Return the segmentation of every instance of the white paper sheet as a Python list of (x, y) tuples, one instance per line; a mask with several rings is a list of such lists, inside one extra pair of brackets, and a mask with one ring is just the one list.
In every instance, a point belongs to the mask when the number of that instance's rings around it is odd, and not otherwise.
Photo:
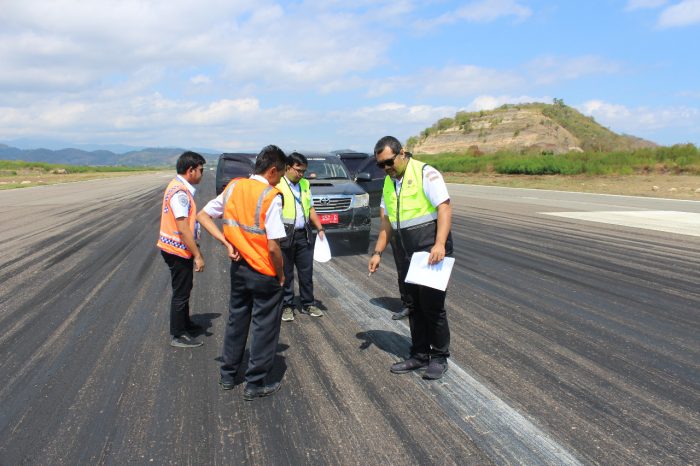
[(445, 257), (440, 263), (433, 265), (428, 265), (428, 259), (431, 253), (422, 251), (413, 253), (405, 281), (406, 283), (417, 284), (445, 291), (448, 283), (454, 263), (454, 258), (450, 257)]
[(319, 236), (316, 237), (313, 256), (313, 259), (318, 262), (327, 262), (331, 260), (331, 252), (328, 240), (325, 233), (323, 239)]

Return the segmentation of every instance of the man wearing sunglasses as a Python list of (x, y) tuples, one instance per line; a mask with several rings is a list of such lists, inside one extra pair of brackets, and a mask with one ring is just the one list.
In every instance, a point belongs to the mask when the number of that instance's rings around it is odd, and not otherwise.
[(323, 316), (323, 312), (316, 306), (313, 291), (313, 245), (311, 229), (311, 223), (316, 228), (320, 237), (324, 238), (324, 230), (319, 218), (312, 205), (311, 198), (310, 184), (304, 177), (308, 164), (308, 160), (304, 155), (294, 151), (288, 156), (285, 174), (276, 187), (283, 195), (284, 200), (282, 214), (282, 218), (287, 236), (280, 243), (284, 258), (284, 271), (286, 280), (284, 286), (282, 321), (294, 321), (294, 271), (295, 265), (297, 271), (302, 313), (315, 317)]
[(382, 253), (394, 234), (397, 251), (397, 272), (413, 302), (413, 309), (409, 317), (409, 322), (412, 341), (409, 359), (391, 365), (391, 372), (399, 374), (426, 368), (422, 378), (431, 380), (440, 379), (446, 371), (449, 352), (450, 334), (444, 305), (446, 292), (424, 286), (404, 283), (412, 254), (418, 251), (429, 251), (429, 264), (437, 264), (453, 252), (451, 232), (451, 208), (449, 195), (443, 177), (435, 168), (407, 156), (399, 141), (391, 136), (385, 136), (376, 143), (374, 151), (378, 166), (388, 175), (385, 179), (381, 207), (386, 214), (381, 220), (381, 227), (375, 248), (368, 265), (369, 273), (375, 272), (380, 264)]

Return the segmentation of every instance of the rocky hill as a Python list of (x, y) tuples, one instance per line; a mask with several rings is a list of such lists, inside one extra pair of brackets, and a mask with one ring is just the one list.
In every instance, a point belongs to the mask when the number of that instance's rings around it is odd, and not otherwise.
[(534, 103), (513, 105), (508, 103), (494, 110), (475, 112), (458, 112), (454, 118), (444, 118), (422, 131), (420, 135), (409, 138), (406, 148), (416, 154), (432, 154), (448, 152), (492, 153), (502, 151), (521, 153), (548, 153), (557, 154), (575, 151), (600, 151), (629, 150), (642, 147), (654, 147), (656, 143), (631, 136), (617, 134), (595, 122), (593, 118), (585, 116), (576, 110), (567, 106), (559, 99), (555, 99), (555, 104)]

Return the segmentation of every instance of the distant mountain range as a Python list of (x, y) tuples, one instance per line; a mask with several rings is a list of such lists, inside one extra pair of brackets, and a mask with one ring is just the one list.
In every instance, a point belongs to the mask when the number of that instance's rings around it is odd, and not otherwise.
[[(45, 149), (22, 149), (4, 144), (0, 144), (0, 160), (20, 160), (32, 162), (42, 162), (62, 164), (110, 166), (116, 165), (131, 166), (174, 166), (177, 159), (186, 149), (178, 148), (146, 148), (128, 151), (124, 153), (116, 153), (109, 150), (86, 150), (74, 148), (69, 148), (57, 150)], [(219, 154), (213, 151), (210, 153), (199, 151), (207, 160), (210, 164), (214, 163)]]
[(407, 148), (417, 154), (433, 154), (450, 152), (491, 153), (502, 151), (518, 153), (548, 153), (557, 154), (575, 151), (597, 152), (618, 151), (627, 151), (645, 147), (656, 147), (655, 143), (637, 137), (615, 133), (599, 124), (589, 117), (566, 105), (560, 99), (556, 99), (554, 104), (535, 103), (523, 104), (507, 104), (493, 110), (474, 112), (458, 112), (454, 118), (442, 118), (416, 136), (409, 138)]

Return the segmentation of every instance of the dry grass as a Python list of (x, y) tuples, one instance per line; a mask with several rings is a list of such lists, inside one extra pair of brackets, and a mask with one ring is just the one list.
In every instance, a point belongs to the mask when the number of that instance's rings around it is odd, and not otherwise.
[(106, 172), (98, 172), (67, 174), (55, 174), (43, 171), (42, 170), (27, 170), (0, 171), (0, 190), (54, 184), (108, 178), (128, 176), (145, 173), (152, 173), (152, 171)]
[(515, 175), (444, 173), (447, 182), (481, 185), (553, 190), (638, 196), (655, 197), (674, 199), (700, 200), (700, 175), (682, 175), (660, 174), (617, 176), (601, 176), (597, 177), (583, 176), (563, 176), (559, 175), (545, 176)]

